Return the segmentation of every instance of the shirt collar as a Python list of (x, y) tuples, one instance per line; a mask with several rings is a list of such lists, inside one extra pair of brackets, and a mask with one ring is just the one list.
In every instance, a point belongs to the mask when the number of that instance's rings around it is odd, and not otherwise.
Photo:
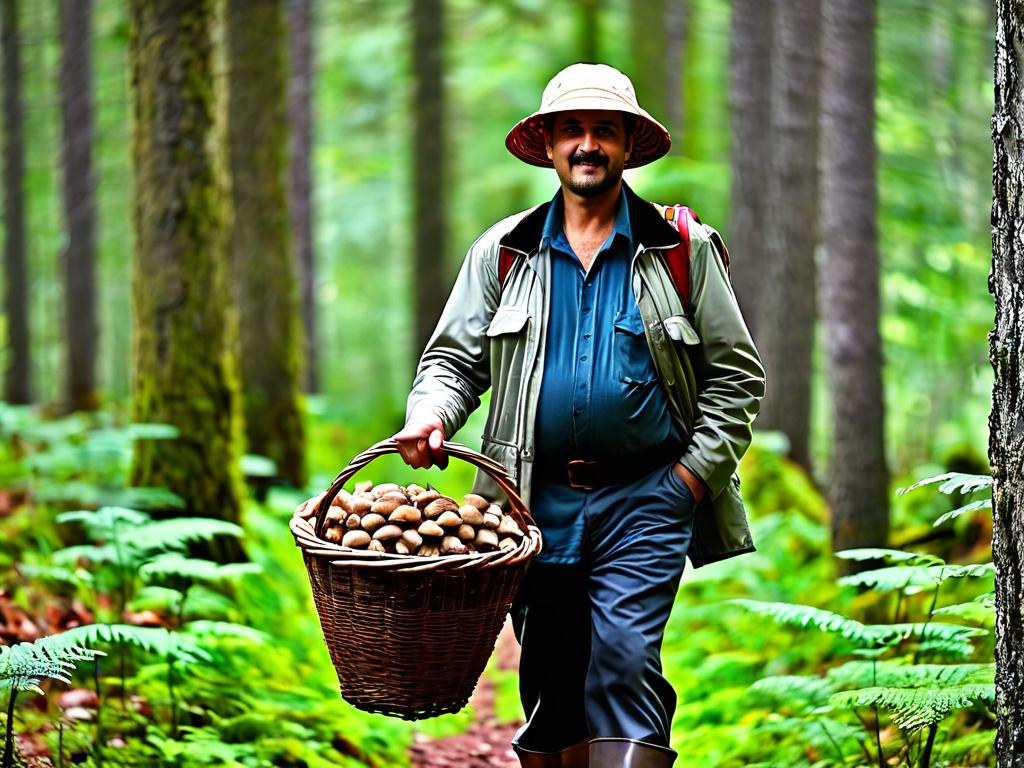
[[(557, 239), (560, 235), (564, 237), (563, 216), (564, 206), (562, 189), (559, 188), (552, 199), (548, 209), (542, 232), (541, 248), (544, 248)], [(629, 214), (629, 208), (626, 197), (625, 184), (623, 184), (620, 191), (620, 198), (612, 234), (610, 238), (620, 235), (630, 242), (632, 241), (632, 231)]]

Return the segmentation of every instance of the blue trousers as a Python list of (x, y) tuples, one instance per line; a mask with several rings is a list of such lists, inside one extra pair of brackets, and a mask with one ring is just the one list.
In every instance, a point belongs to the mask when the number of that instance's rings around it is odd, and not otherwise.
[(571, 564), (531, 563), (512, 609), (514, 629), (521, 645), (520, 694), (527, 721), (513, 741), (527, 750), (553, 752), (590, 738), (619, 737), (668, 746), (677, 697), (662, 673), (660, 654), (664, 631), (684, 567), (696, 507), (691, 493), (669, 464), (629, 484), (602, 487), (586, 493), (583, 502), (584, 536), (580, 562)]

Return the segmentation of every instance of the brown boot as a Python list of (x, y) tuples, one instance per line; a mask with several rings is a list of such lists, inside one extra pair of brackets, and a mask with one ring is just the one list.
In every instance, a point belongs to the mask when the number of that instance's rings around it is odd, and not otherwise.
[(561, 750), (553, 752), (542, 752), (525, 749), (513, 743), (513, 748), (519, 758), (522, 768), (589, 768), (589, 745), (587, 741), (582, 741), (576, 744)]
[(621, 738), (599, 738), (589, 741), (589, 768), (672, 768), (677, 753), (672, 749), (644, 742)]

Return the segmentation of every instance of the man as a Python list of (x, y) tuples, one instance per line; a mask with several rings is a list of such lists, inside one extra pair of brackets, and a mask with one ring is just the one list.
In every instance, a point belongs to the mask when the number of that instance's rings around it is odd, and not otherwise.
[[(676, 696), (661, 673), (660, 645), (687, 554), (696, 565), (754, 550), (733, 472), (747, 446), (764, 387), (763, 370), (733, 296), (714, 231), (691, 221), (689, 301), (685, 304), (666, 264), (666, 254), (681, 243), (679, 231), (656, 206), (637, 197), (622, 181), (622, 170), (655, 161), (670, 149), (668, 131), (638, 105), (628, 77), (605, 65), (574, 64), (555, 76), (544, 91), (540, 110), (517, 124), (505, 140), (510, 153), (527, 163), (556, 169), (561, 187), (550, 202), (492, 226), (470, 249), (440, 321), (420, 361), (409, 401), (406, 427), (395, 435), (404, 459), (415, 468), (446, 463), (442, 442), (460, 428), (489, 386), (493, 392), (481, 450), (503, 464), (519, 484), (544, 537), (544, 549), (531, 564), (512, 613), (521, 646), (520, 689), (527, 720), (513, 744), (524, 768), (668, 768), (676, 756), (668, 744)], [(501, 494), (486, 475), (479, 474), (476, 491), (494, 497)]]

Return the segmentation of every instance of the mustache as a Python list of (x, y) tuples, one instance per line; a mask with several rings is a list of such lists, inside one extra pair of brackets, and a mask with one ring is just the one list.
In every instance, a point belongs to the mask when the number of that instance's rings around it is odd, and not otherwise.
[(588, 153), (575, 153), (570, 159), (570, 165), (575, 165), (581, 163), (586, 163), (598, 165), (607, 165), (609, 159), (599, 151), (596, 150)]

